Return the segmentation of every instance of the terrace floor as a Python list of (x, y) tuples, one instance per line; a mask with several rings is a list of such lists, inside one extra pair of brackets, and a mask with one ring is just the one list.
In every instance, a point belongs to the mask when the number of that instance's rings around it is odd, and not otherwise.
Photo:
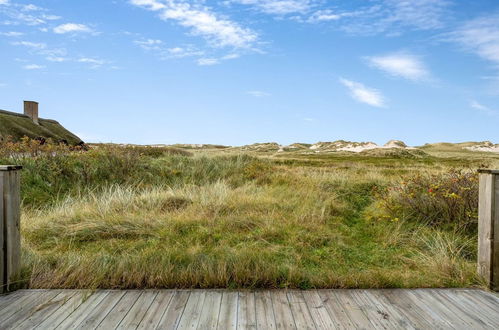
[(186, 328), (209, 329), (350, 329), (354, 328), (407, 329), (499, 329), (499, 295), (475, 289), (376, 289), (372, 290), (309, 290), (305, 291), (289, 290), (249, 291), (209, 290), (102, 290), (96, 291), (74, 290), (22, 290), (0, 297), (0, 329), (76, 329), (182, 329)]

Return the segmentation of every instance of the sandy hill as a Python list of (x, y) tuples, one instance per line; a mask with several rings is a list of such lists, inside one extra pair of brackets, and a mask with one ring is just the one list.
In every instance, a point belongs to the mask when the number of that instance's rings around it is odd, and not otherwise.
[(51, 139), (57, 142), (66, 142), (71, 145), (76, 145), (82, 143), (81, 139), (66, 129), (57, 121), (48, 119), (39, 119), (39, 125), (35, 124), (30, 117), (23, 114), (0, 110), (0, 141), (9, 137), (16, 140), (18, 140), (25, 136), (35, 139), (38, 138)]

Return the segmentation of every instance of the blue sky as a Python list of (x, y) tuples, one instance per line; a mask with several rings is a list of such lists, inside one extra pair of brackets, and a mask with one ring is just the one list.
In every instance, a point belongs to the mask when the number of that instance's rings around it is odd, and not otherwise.
[(87, 141), (135, 143), (212, 143), (234, 145), (273, 141), (281, 143), (329, 141), (340, 139), (384, 143), (390, 139), (400, 139), (411, 145), (443, 141), (453, 142), (490, 140), (499, 144), (499, 2), (495, 0), (344, 0), (224, 0), (220, 1), (150, 0), (50, 0), (40, 1), (0, 0), (0, 109), (22, 112), (22, 101), (28, 99), (40, 102), (40, 116), (57, 120)]

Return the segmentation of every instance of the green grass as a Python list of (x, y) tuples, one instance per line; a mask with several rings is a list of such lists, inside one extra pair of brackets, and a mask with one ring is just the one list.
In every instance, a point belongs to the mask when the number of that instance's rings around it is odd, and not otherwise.
[(82, 141), (75, 135), (66, 129), (59, 123), (53, 120), (39, 119), (39, 125), (34, 124), (32, 120), (28, 117), (23, 115), (8, 112), (0, 111), (0, 140), (8, 138), (11, 138), (15, 140), (19, 140), (25, 136), (33, 139), (41, 137), (47, 139), (51, 139), (56, 142), (65, 141), (71, 145), (76, 145)]
[(429, 226), (416, 219), (386, 217), (381, 208), (372, 209), (379, 201), (379, 191), (399, 185), (401, 181), (415, 174), (438, 175), (455, 168), (475, 169), (484, 161), (495, 165), (494, 156), (477, 159), (427, 156), (422, 158), (397, 158), (339, 154), (273, 156), (213, 150), (194, 151), (192, 155), (175, 149), (156, 150), (103, 146), (84, 153), (73, 152), (17, 159), (26, 167), (23, 173), (23, 213), (22, 217), (23, 263), (20, 285), (32, 288), (342, 288), (399, 287), (465, 287), (482, 285), (476, 275), (476, 240), (474, 235), (451, 226)]

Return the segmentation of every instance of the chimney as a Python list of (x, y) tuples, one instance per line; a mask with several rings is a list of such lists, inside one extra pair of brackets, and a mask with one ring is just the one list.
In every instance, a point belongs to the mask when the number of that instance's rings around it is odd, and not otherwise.
[(39, 125), (38, 118), (38, 103), (33, 101), (24, 101), (24, 114), (31, 118), (35, 124)]

